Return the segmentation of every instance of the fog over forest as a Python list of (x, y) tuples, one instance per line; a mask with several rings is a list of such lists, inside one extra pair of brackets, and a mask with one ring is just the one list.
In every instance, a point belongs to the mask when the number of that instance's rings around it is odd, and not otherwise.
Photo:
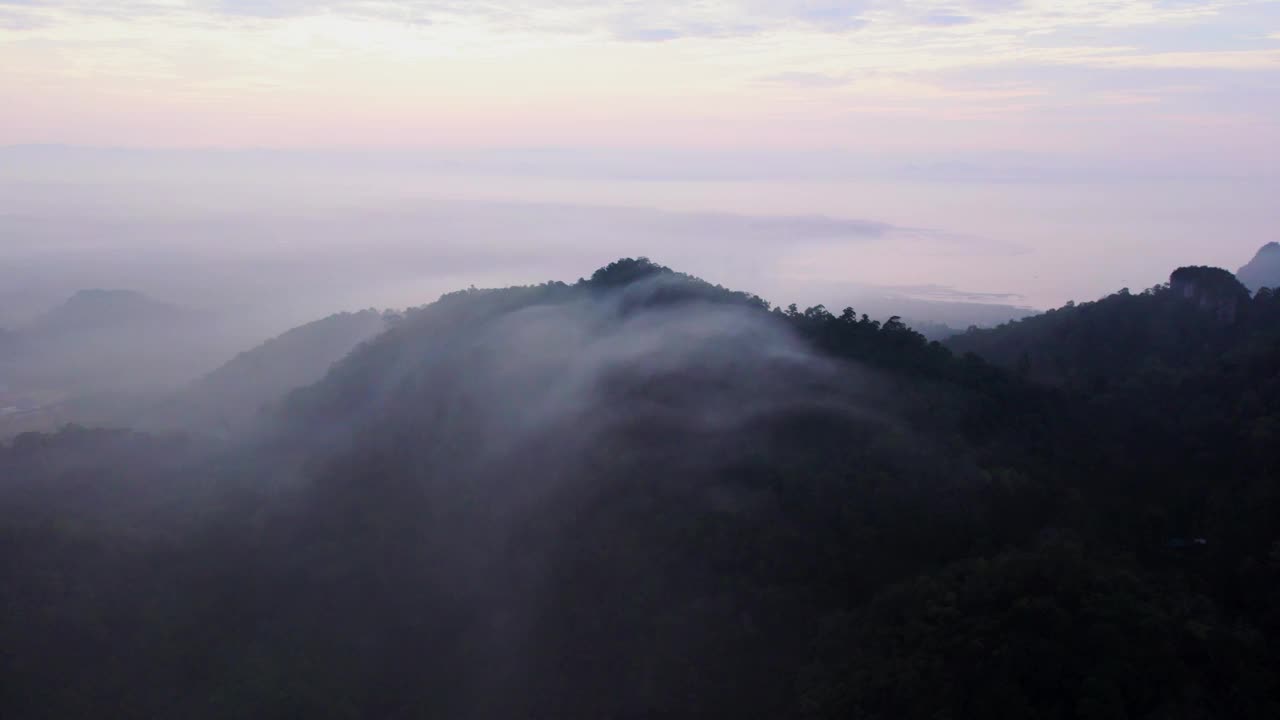
[[(1265, 717), (1274, 707), (1272, 579), (1255, 564), (1274, 552), (1274, 444), (1277, 296), (1267, 288), (1252, 296), (1227, 270), (1182, 267), (1167, 284), (956, 336), (943, 347), (894, 320), (770, 303), (640, 259), (621, 259), (578, 281), (453, 292), (409, 312), (337, 314), (289, 331), (177, 392), (64, 402), (47, 413), (77, 421), (51, 433), (23, 432), (0, 448), (0, 556), (4, 561), (6, 706), (19, 716), (85, 717), (106, 707), (127, 716), (301, 713), (313, 716), (500, 717), (748, 714), (883, 717), (981, 704), (1013, 718), (1028, 709), (1077, 717), (1097, 706), (1147, 715), (1175, 708)], [(99, 311), (98, 324), (140, 312), (180, 344), (182, 323), (205, 320), (131, 294), (84, 292), (36, 326), (74, 339), (75, 321)], [(922, 630), (917, 616), (943, 618)]]
[(592, 0), (163, 0), (0, 0), (0, 720), (299, 718), (320, 719), (1275, 720), (1280, 714), (1280, 4), (1258, 0)]
[[(1072, 276), (1050, 266), (1054, 250), (989, 217), (945, 208), (930, 180), (844, 179), (811, 186), (813, 193), (751, 207), (741, 181), (591, 178), (600, 168), (562, 168), (543, 157), (514, 179), (442, 168), (388, 170), (334, 154), (353, 174), (296, 154), (297, 182), (250, 155), (27, 148), (0, 152), (41, 163), (43, 178), (8, 177), (0, 220), (0, 558), (3, 575), (4, 708), (15, 717), (302, 715), (317, 717), (913, 717), (984, 707), (983, 716), (1116, 716), (1269, 717), (1278, 705), (1274, 655), (1275, 467), (1278, 246), (1244, 247), (1252, 234), (1204, 253), (1192, 214), (1164, 243), (1120, 245), (1107, 261), (1135, 285), (1043, 311)], [(1099, 194), (1069, 177), (1025, 179), (1043, 201), (1059, 192), (1116, 211), (1124, 196)], [(935, 201), (930, 221), (912, 222), (908, 201), (885, 215), (863, 214), (845, 192)], [(1130, 232), (1161, 232), (1158, 214)], [(1220, 255), (1241, 273), (1203, 266)], [(674, 266), (629, 256), (638, 247)]]

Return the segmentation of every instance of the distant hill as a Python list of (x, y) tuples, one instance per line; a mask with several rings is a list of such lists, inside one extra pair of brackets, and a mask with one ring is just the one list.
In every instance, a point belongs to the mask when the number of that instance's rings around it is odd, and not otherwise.
[[(68, 393), (45, 414), (24, 416), (25, 423), (0, 423), (0, 439), (26, 429), (54, 429), (68, 422), (105, 427), (124, 427), (163, 433), (179, 431), (203, 436), (230, 437), (248, 429), (263, 410), (271, 407), (291, 391), (320, 381), (333, 364), (364, 342), (385, 331), (396, 315), (372, 310), (335, 314), (293, 329), (236, 356), (224, 364), (178, 388), (126, 387), (118, 391), (108, 386), (91, 386), (77, 394)], [(146, 357), (145, 348), (134, 348), (134, 357)], [(180, 336), (202, 327), (198, 324), (191, 328), (177, 330)], [(194, 342), (188, 337), (179, 337), (175, 343)], [(80, 376), (91, 375), (92, 371), (82, 370)]]
[(212, 331), (212, 315), (160, 301), (133, 290), (82, 290), (14, 333), (9, 374), (15, 385), (72, 393), (126, 391), (177, 386), (210, 369), (210, 358), (218, 358), (223, 341)]
[(1039, 312), (1036, 308), (1010, 304), (1020, 296), (1003, 293), (970, 293), (943, 286), (931, 285), (878, 288), (837, 284), (811, 286), (808, 293), (816, 298), (832, 298), (842, 306), (851, 305), (859, 315), (866, 314), (871, 318), (883, 321), (895, 316), (931, 340), (941, 340), (974, 327), (985, 328), (1024, 318)]
[(92, 289), (80, 291), (60, 305), (35, 320), (28, 332), (39, 335), (110, 331), (160, 325), (165, 326), (191, 319), (194, 313), (175, 306), (155, 300), (141, 293), (129, 290), (112, 290)]
[(1243, 284), (1251, 291), (1255, 292), (1259, 289), (1265, 287), (1275, 288), (1280, 286), (1280, 243), (1272, 242), (1262, 247), (1251, 261), (1240, 269), (1236, 275)]
[(865, 312), (873, 317), (886, 318), (897, 315), (905, 322), (931, 339), (939, 339), (965, 331), (970, 327), (993, 327), (1002, 323), (1027, 317), (1038, 313), (1033, 308), (996, 303), (954, 300), (933, 300), (893, 294), (881, 296), (868, 295), (855, 298), (852, 305), (860, 312)]
[(372, 309), (359, 312), (336, 314), (291, 330), (255, 348), (240, 354), (224, 365), (200, 379), (146, 422), (148, 426), (182, 426), (219, 431), (233, 430), (249, 420), (261, 409), (276, 402), (292, 390), (309, 385), (321, 379), (334, 363), (341, 359), (362, 343), (386, 330), (392, 316)]

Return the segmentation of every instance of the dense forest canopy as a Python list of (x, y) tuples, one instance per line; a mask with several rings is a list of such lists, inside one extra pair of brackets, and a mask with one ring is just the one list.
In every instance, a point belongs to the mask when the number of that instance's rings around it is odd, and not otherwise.
[(1272, 718), (1280, 709), (1280, 297), (1267, 289), (1253, 295), (1214, 269), (1178, 270), (1169, 285), (1060, 309), (1023, 321), (933, 344), (895, 318), (880, 323), (849, 309), (779, 307), (640, 259), (623, 259), (575, 282), (459, 292), (395, 318), (316, 381), (287, 395), (255, 432), (234, 443), (73, 427), (52, 435), (23, 435), (0, 451), (0, 701), (6, 717), (437, 717)]
[(1175, 270), (1168, 283), (1134, 294), (1126, 289), (1095, 302), (1074, 304), (992, 329), (975, 329), (947, 340), (948, 347), (959, 353), (973, 353), (1032, 379), (1055, 384), (1102, 389), (1113, 383), (1146, 382), (1156, 378), (1215, 372), (1232, 353), (1245, 352), (1280, 335), (1275, 316), (1276, 299), (1272, 290), (1263, 288), (1254, 298), (1232, 274), (1218, 268), (1188, 267)]

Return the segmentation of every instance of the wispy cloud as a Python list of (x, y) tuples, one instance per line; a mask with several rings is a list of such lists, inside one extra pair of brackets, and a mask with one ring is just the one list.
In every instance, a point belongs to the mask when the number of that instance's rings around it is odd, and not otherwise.
[[(76, 16), (108, 16), (137, 19), (160, 16), (216, 16), (257, 19), (281, 19), (324, 16), (377, 18), (389, 21), (479, 19), (496, 26), (566, 32), (587, 32), (604, 29), (632, 35), (659, 28), (681, 37), (772, 31), (784, 28), (806, 28), (829, 32), (849, 32), (875, 25), (891, 27), (974, 25), (989, 19), (1006, 31), (1040, 32), (1073, 25), (1145, 25), (1213, 16), (1237, 3), (1232, 0), (1207, 0), (1185, 3), (1152, 2), (1148, 0), (1077, 0), (1071, 3), (1056, 3), (1045, 0), (964, 0), (946, 4), (865, 0), (694, 0), (682, 4), (656, 0), (519, 0), (507, 3), (472, 2), (468, 0), (121, 0), (107, 3), (84, 0), (5, 0), (0, 7), (17, 8), (28, 14), (67, 21)], [(654, 33), (656, 41), (670, 39), (667, 33)]]
[(976, 22), (976, 18), (972, 16), (950, 12), (942, 11), (925, 15), (921, 18), (921, 22), (925, 25), (943, 27), (949, 27), (967, 25)]
[(1024, 296), (1016, 293), (1002, 293), (967, 291), (944, 285), (934, 284), (924, 285), (901, 285), (879, 286), (879, 289), (919, 299), (955, 302), (974, 302), (985, 303), (1018, 302), (1024, 300)]
[(25, 11), (8, 9), (0, 7), (0, 30), (20, 31), (34, 29), (46, 24), (39, 16)]
[(1264, 70), (1280, 70), (1280, 50), (1254, 50), (1249, 51), (1185, 52), (1102, 54), (1091, 57), (1082, 63), (1102, 67), (1117, 67), (1175, 69), (1211, 69), (1249, 71)]
[[(1030, 132), (1029, 113), (1050, 114), (1072, 101), (1142, 108), (1147, 124), (1177, 124), (1175, 116), (1162, 117), (1164, 92), (1111, 82), (1134, 71), (1263, 75), (1280, 70), (1280, 5), (1221, 0), (917, 0), (511, 0), (505, 3), (464, 0), (0, 0), (0, 102), (21, 111), (0, 120), (0, 141), (66, 140), (74, 119), (92, 113), (100, 130), (82, 137), (152, 137), (144, 122), (218, 142), (272, 144), (314, 131), (316, 141), (460, 136), (525, 143), (634, 141), (655, 144), (722, 142), (848, 146), (872, 136), (901, 145), (953, 142), (971, 146), (1013, 141), (1008, 130), (1023, 132), (1027, 144), (1061, 140), (1072, 133)], [(1082, 79), (1062, 80), (1064, 68), (1088, 74)]]
[(841, 87), (850, 84), (850, 77), (843, 75), (834, 75), (817, 72), (783, 72), (759, 78), (759, 82), (765, 85), (780, 86), (805, 89)]

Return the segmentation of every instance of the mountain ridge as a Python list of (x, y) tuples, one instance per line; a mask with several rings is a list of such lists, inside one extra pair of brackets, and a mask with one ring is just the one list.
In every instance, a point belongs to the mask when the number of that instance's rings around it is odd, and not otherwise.
[(957, 354), (972, 353), (1019, 375), (1050, 384), (1081, 388), (1133, 381), (1144, 375), (1172, 375), (1210, 371), (1235, 347), (1257, 334), (1269, 335), (1272, 304), (1268, 293), (1252, 298), (1246, 288), (1228, 271), (1210, 267), (1183, 267), (1170, 275), (1170, 282), (1133, 294), (1126, 289), (1096, 301), (1066, 306), (991, 329), (976, 329), (948, 339), (945, 344)]
[(1064, 359), (1107, 370), (1111, 382), (1053, 382), (929, 342), (895, 318), (879, 323), (850, 309), (780, 307), (640, 259), (624, 259), (576, 282), (456, 292), (407, 313), (266, 414), (263, 435), (209, 448), (187, 440), (80, 429), (23, 437), (0, 449), (0, 566), (0, 632), (13, 652), (0, 654), (0, 670), (22, 681), (18, 716), (94, 717), (108, 701), (135, 716), (469, 717), (965, 717), (978, 707), (990, 718), (1055, 717), (1274, 717), (1280, 650), (1266, 639), (1279, 627), (1275, 472), (1280, 465), (1280, 301), (1269, 291), (1242, 300), (1232, 323), (1196, 300), (1218, 274), (1191, 270), (1192, 297), (1169, 286), (1065, 308), (991, 332), (1071, 350)]

